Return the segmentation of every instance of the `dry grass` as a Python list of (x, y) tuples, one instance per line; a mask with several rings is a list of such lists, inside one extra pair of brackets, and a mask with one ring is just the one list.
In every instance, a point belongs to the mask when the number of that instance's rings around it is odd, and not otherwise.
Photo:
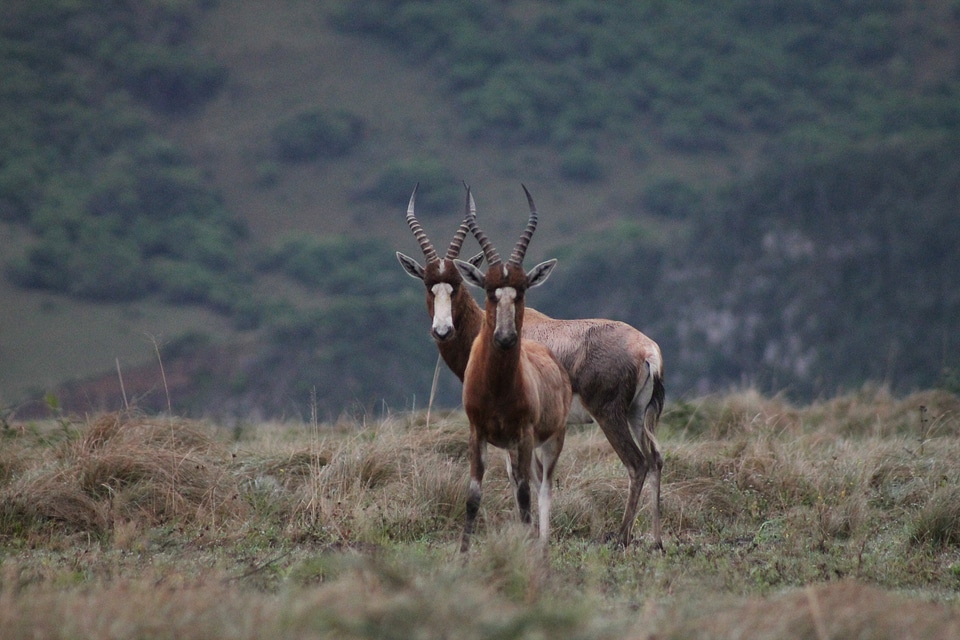
[[(618, 524), (627, 483), (624, 469), (596, 427), (571, 428), (559, 465), (550, 559), (532, 552), (530, 534), (520, 526), (500, 455), (491, 449), (476, 547), (465, 562), (457, 552), (467, 481), (465, 419), (454, 411), (424, 424), (423, 414), (399, 414), (373, 425), (260, 424), (230, 431), (211, 424), (122, 413), (73, 422), (13, 425), (0, 436), (0, 623), (6, 637), (350, 637), (562, 637), (755, 638), (802, 637), (948, 637), (957, 630), (960, 571), (960, 424), (956, 397), (933, 391), (899, 399), (871, 389), (800, 408), (747, 391), (669, 406), (663, 422), (665, 555), (651, 552), (645, 539), (624, 550), (605, 542)], [(646, 506), (635, 531), (647, 531)]]
[(790, 638), (820, 640), (831, 638), (868, 638), (872, 640), (945, 640), (960, 637), (960, 613), (955, 610), (898, 596), (852, 581), (845, 581), (790, 590), (771, 599), (753, 599), (718, 612), (710, 612), (709, 619), (700, 615), (674, 629), (664, 637), (690, 639), (701, 638), (715, 640), (742, 638)]
[(216, 528), (234, 526), (248, 515), (241, 502), (237, 478), (223, 462), (228, 458), (224, 445), (213, 440), (197, 425), (182, 421), (149, 419), (129, 414), (108, 414), (88, 423), (72, 437), (49, 449), (46, 456), (18, 474), (0, 493), (0, 533), (23, 530), (44, 536), (79, 534), (100, 538), (108, 537), (118, 524), (133, 522), (145, 527), (168, 523)]

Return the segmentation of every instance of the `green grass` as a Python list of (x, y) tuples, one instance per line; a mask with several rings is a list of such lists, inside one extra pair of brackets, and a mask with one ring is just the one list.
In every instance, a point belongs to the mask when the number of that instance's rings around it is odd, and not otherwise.
[[(457, 553), (467, 484), (466, 425), (463, 414), (398, 414), (377, 422), (219, 424), (124, 413), (50, 423), (5, 423), (0, 432), (0, 616), (6, 637), (195, 637), (216, 638), (387, 637), (730, 638), (825, 637), (952, 637), (960, 624), (960, 553), (957, 509), (960, 399), (934, 390), (896, 399), (880, 389), (868, 389), (801, 407), (746, 391), (667, 406), (660, 432), (666, 460), (663, 489), (665, 554), (650, 549), (646, 506), (634, 530), (643, 537), (625, 550), (604, 540), (617, 526), (626, 488), (625, 471), (596, 427), (571, 427), (558, 469), (549, 559), (542, 560), (528, 531), (518, 523), (501, 458), (492, 450), (475, 545), (466, 558)], [(920, 429), (919, 405), (936, 427)]]

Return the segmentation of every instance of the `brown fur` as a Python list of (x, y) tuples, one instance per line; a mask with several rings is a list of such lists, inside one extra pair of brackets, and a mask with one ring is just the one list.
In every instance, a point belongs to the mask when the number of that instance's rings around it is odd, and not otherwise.
[[(655, 547), (662, 548), (660, 517), (660, 482), (663, 460), (655, 435), (664, 402), (663, 363), (659, 345), (628, 324), (602, 319), (576, 320), (555, 319), (527, 307), (522, 332), (523, 339), (544, 344), (553, 352), (569, 376), (574, 392), (599, 425), (628, 471), (630, 486), (618, 537), (621, 544), (629, 545), (639, 505), (639, 499), (648, 473), (652, 473), (653, 513), (652, 529)], [(403, 256), (401, 262), (410, 274), (423, 280), (426, 286), (428, 311), (433, 319), (433, 285), (443, 281), (453, 286), (452, 307), (453, 332), (442, 340), (435, 338), (440, 354), (447, 365), (462, 382), (471, 347), (483, 324), (484, 312), (463, 285), (462, 274), (446, 265), (441, 272), (438, 259), (428, 260), (426, 269), (419, 268), (424, 275), (417, 275), (410, 259)]]
[(633, 525), (639, 506), (639, 499), (647, 474), (652, 472), (653, 514), (652, 528), (655, 546), (662, 549), (662, 535), (660, 519), (660, 488), (663, 460), (655, 434), (664, 403), (664, 388), (662, 380), (662, 358), (658, 344), (626, 323), (599, 319), (575, 320), (557, 320), (529, 308), (524, 337), (547, 345), (568, 373), (575, 393), (597, 422), (628, 471), (630, 484), (625, 510), (618, 537), (623, 545), (629, 544)]
[[(480, 502), (482, 481), (485, 469), (485, 451), (487, 442), (505, 450), (510, 454), (510, 472), (522, 521), (530, 523), (530, 483), (540, 486), (540, 540), (545, 545), (549, 534), (549, 507), (554, 467), (563, 445), (566, 418), (570, 408), (572, 392), (568, 376), (549, 349), (540, 344), (519, 338), (507, 349), (497, 345), (494, 335), (498, 327), (496, 290), (512, 286), (517, 292), (514, 308), (514, 321), (517, 335), (522, 331), (527, 277), (519, 266), (510, 266), (505, 270), (498, 264), (487, 271), (486, 281), (487, 301), (483, 324), (473, 344), (464, 377), (463, 404), (470, 423), (469, 457), (471, 482), (467, 504), (467, 517), (460, 550), (467, 552)], [(536, 448), (543, 450), (542, 460), (534, 462)], [(542, 477), (537, 479), (533, 464), (542, 470)]]
[[(427, 291), (427, 306), (431, 319), (434, 315), (434, 297), (432, 290), (433, 284), (444, 283), (450, 284), (453, 288), (451, 299), (454, 316), (454, 332), (441, 339), (434, 335), (440, 355), (448, 367), (463, 382), (470, 351), (473, 341), (480, 331), (483, 321), (483, 315), (478, 305), (464, 284), (461, 275), (451, 260), (445, 260), (446, 264), (441, 273), (438, 262), (426, 264), (424, 281)], [(472, 306), (477, 313), (466, 313), (457, 323), (458, 311)]]

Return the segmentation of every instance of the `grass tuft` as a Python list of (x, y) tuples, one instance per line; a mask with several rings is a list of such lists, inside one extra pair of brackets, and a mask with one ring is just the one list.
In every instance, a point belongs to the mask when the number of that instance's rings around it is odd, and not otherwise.
[[(628, 480), (619, 460), (595, 425), (571, 428), (558, 466), (549, 552), (542, 554), (532, 529), (521, 525), (500, 452), (491, 449), (478, 528), (469, 556), (458, 553), (468, 481), (467, 424), (461, 411), (433, 415), (428, 426), (423, 413), (391, 415), (379, 422), (257, 424), (238, 432), (211, 424), (122, 412), (81, 420), (9, 425), (0, 448), (0, 624), (6, 637), (409, 637), (708, 638), (847, 637), (953, 637), (960, 614), (960, 480), (955, 463), (960, 455), (952, 398), (935, 391), (898, 399), (872, 389), (798, 408), (746, 391), (668, 407), (661, 442), (665, 455), (663, 486), (664, 554), (651, 551), (649, 543), (649, 489), (644, 491), (634, 544), (624, 548), (607, 541), (619, 526)], [(927, 426), (920, 441), (918, 400), (925, 402)]]

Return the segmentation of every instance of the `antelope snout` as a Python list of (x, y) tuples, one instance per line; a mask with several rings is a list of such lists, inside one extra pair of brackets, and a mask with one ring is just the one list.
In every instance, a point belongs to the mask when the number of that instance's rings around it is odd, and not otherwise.
[(454, 327), (447, 325), (442, 326), (436, 326), (431, 328), (431, 334), (435, 341), (440, 342), (444, 342), (453, 338), (455, 334)]
[(494, 343), (498, 348), (506, 350), (515, 346), (518, 340), (518, 334), (515, 332), (495, 332), (493, 339)]

